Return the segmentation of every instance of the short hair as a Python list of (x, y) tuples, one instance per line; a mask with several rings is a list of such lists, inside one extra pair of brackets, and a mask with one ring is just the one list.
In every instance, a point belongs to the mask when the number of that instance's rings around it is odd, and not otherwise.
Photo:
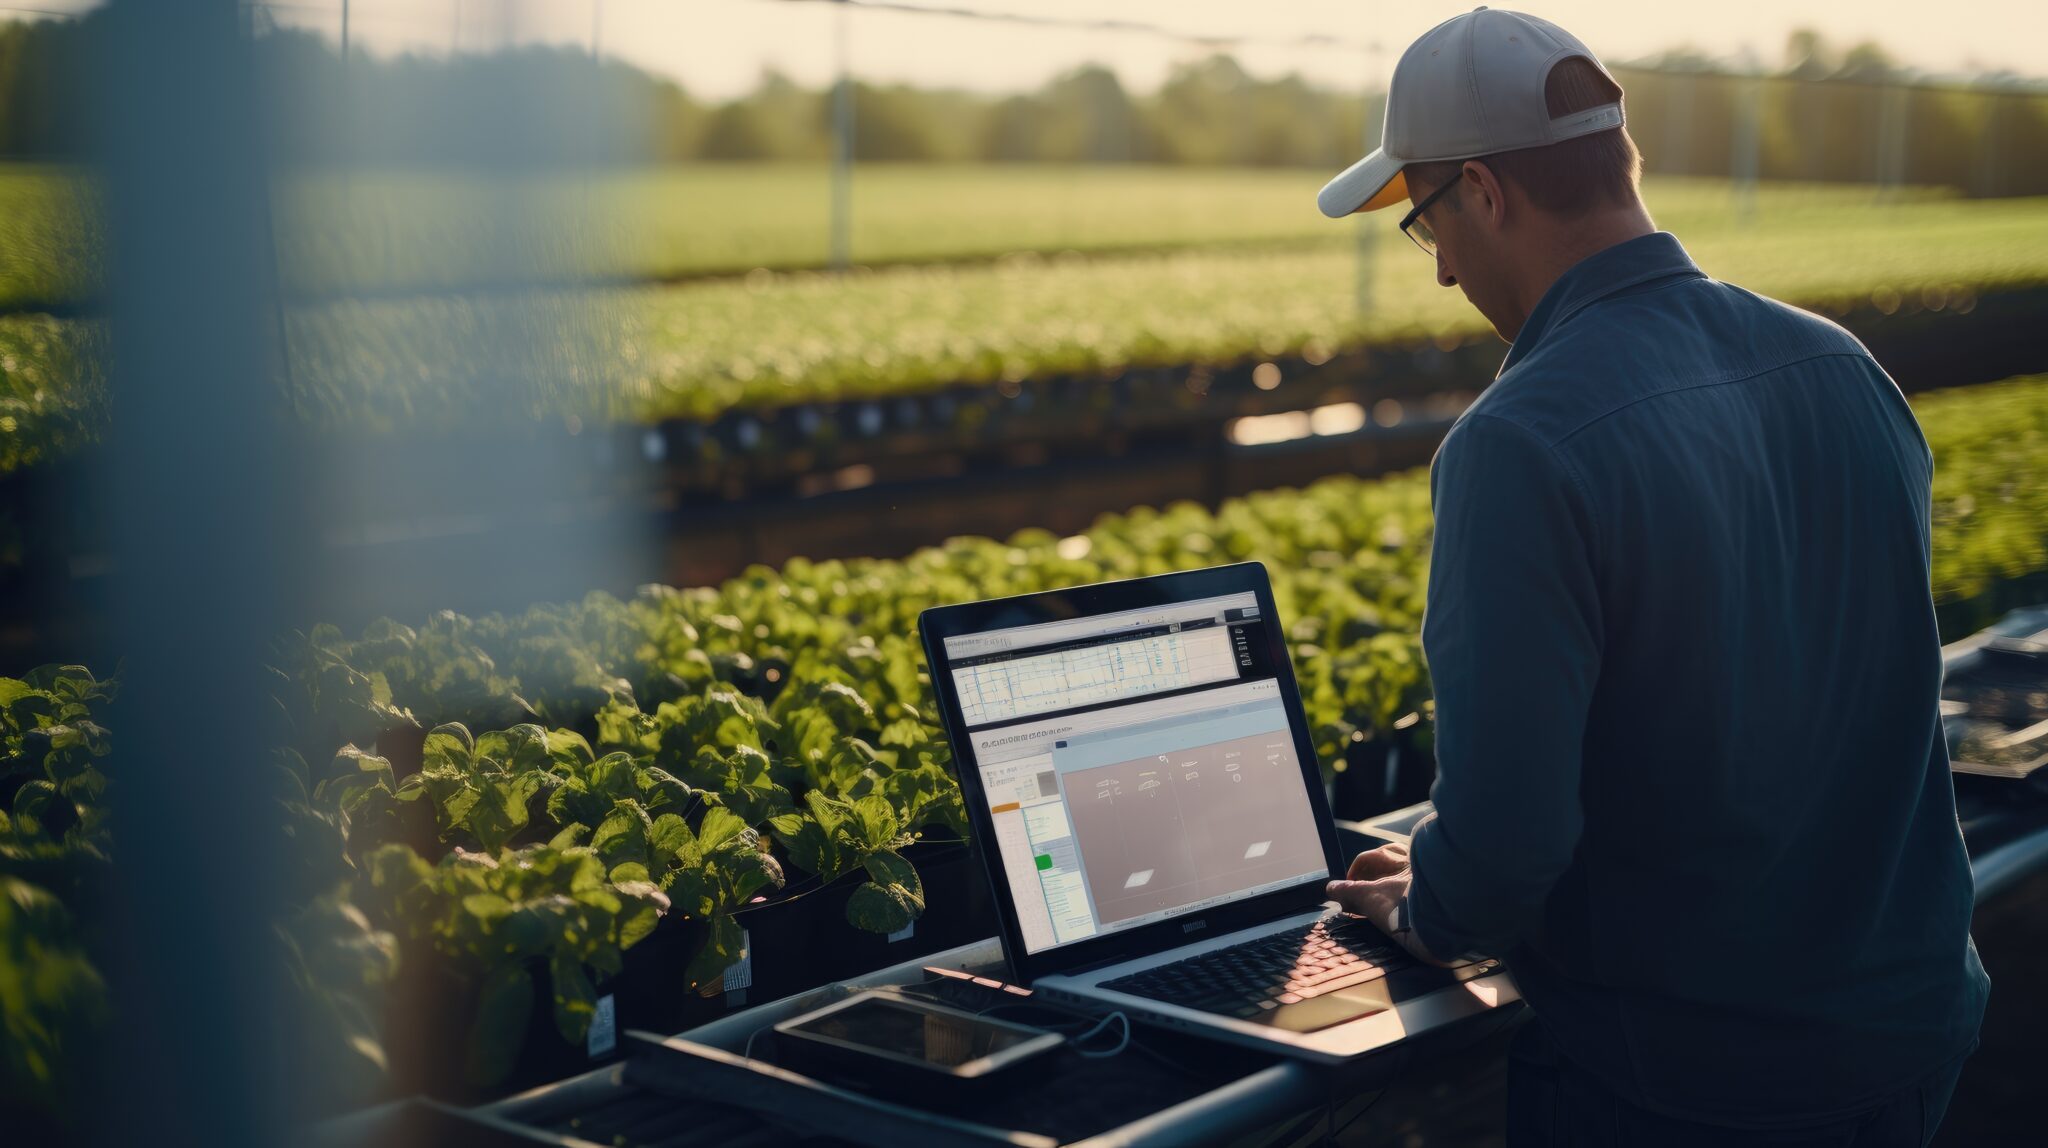
[[(1640, 153), (1623, 125), (1546, 145), (1469, 157), (1486, 165), (1499, 179), (1516, 185), (1539, 210), (1567, 218), (1577, 218), (1600, 206), (1624, 206), (1636, 196), (1642, 165)], [(1589, 59), (1573, 56), (1557, 62), (1545, 79), (1545, 100), (1552, 119), (1623, 100), (1623, 90)], [(1409, 163), (1403, 169), (1408, 179), (1434, 189), (1459, 176), (1466, 159)]]

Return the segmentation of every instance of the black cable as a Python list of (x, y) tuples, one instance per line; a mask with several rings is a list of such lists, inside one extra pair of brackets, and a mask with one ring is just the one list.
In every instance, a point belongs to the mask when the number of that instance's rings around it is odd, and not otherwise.
[(1023, 25), (1151, 34), (1186, 42), (1218, 47), (1253, 45), (1261, 46), (1330, 48), (1360, 52), (1375, 52), (1380, 44), (1351, 41), (1320, 33), (1291, 37), (1279, 37), (1242, 34), (1209, 34), (1192, 32), (1146, 22), (1121, 19), (1088, 19), (1039, 15), (1030, 13), (908, 3), (898, 0), (777, 0), (784, 3), (831, 3), (850, 7), (1003, 22)]
[[(1134, 1027), (1127, 1014), (1121, 1010), (1099, 1015), (1048, 1003), (1031, 1001), (1004, 1001), (976, 1010), (975, 1015), (980, 1016), (1006, 1009), (1033, 1008), (1068, 1014), (1073, 1019), (1051, 1023), (1024, 1022), (1049, 1031), (1059, 1031), (1062, 1025), (1087, 1026), (1085, 1031), (1069, 1038), (1069, 1046), (1075, 1054), (1088, 1059), (1103, 1059), (1119, 1055), (1133, 1045)], [(1106, 1049), (1083, 1049), (1077, 1046), (1107, 1028), (1113, 1022), (1121, 1026), (1121, 1037), (1115, 1045)]]

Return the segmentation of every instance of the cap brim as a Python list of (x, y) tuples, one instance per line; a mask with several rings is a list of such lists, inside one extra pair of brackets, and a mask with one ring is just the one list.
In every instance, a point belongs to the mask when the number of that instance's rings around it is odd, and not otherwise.
[(1318, 196), (1318, 207), (1328, 218), (1339, 218), (1360, 211), (1374, 211), (1406, 200), (1408, 194), (1402, 170), (1405, 161), (1388, 155), (1383, 148), (1375, 150), (1349, 167), (1325, 184)]

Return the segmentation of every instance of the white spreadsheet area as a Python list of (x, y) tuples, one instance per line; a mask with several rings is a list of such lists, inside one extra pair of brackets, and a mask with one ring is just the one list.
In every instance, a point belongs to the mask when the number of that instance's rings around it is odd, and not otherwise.
[(1212, 626), (974, 665), (953, 670), (965, 722), (970, 727), (1227, 680), (1238, 676), (1238, 663), (1232, 652), (1230, 632), (1223, 626)]

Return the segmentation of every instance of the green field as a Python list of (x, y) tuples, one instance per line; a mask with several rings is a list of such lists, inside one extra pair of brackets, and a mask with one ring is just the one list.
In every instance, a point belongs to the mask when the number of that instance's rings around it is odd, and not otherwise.
[(89, 182), (68, 169), (42, 165), (0, 164), (0, 309), (75, 303), (91, 294), (96, 285), (102, 238), (97, 218), (98, 200)]
[[(511, 276), (551, 281), (580, 276), (658, 280), (830, 265), (830, 175), (823, 165), (734, 165), (671, 168), (509, 185), (456, 178), (388, 175), (341, 184), (330, 178), (293, 180), (280, 197), (280, 233), (286, 278), (319, 290), (429, 286)], [(851, 185), (850, 261), (880, 265), (986, 259), (1014, 252), (1103, 253), (1248, 246), (1340, 247), (1356, 237), (1353, 228), (1326, 219), (1314, 208), (1314, 195), (1330, 171), (1025, 165), (877, 165), (857, 167)], [(1727, 219), (1733, 207), (1724, 181), (1675, 178), (1649, 181), (1650, 199), (1680, 227)], [(1871, 188), (1794, 185), (1765, 190), (1758, 210), (1797, 215), (1864, 207), (1874, 198)], [(1938, 189), (1912, 189), (1903, 198), (1924, 201), (1953, 197)], [(531, 242), (513, 236), (529, 221), (536, 230)], [(494, 256), (481, 267), (471, 261), (480, 251)]]
[[(1372, 310), (1356, 308), (1354, 255), (1343, 247), (1181, 252), (1113, 258), (1016, 258), (992, 265), (907, 267), (846, 276), (799, 272), (714, 282), (508, 301), (445, 297), (296, 308), (289, 327), (303, 409), (318, 420), (382, 428), (484, 408), (636, 419), (675, 415), (710, 418), (731, 408), (913, 392), (953, 383), (1290, 354), (1319, 354), (1362, 343), (1485, 331), (1461, 292), (1436, 286), (1432, 263), (1399, 237), (1383, 237), (1374, 249)], [(1836, 304), (1934, 288), (1960, 297), (1994, 287), (2048, 282), (2048, 200), (1929, 202), (1765, 215), (1751, 228), (1702, 221), (1677, 232), (1708, 273), (1793, 302)], [(478, 352), (513, 313), (576, 335), (557, 346), (594, 349), (573, 370), (512, 379)]]
[[(856, 253), (873, 259), (942, 260), (838, 275), (797, 269), (674, 284), (407, 294), (292, 303), (283, 318), (294, 403), (315, 424), (348, 429), (439, 428), (490, 420), (709, 418), (736, 408), (919, 392), (949, 384), (1297, 354), (1313, 358), (1364, 343), (1485, 333), (1461, 292), (1436, 287), (1431, 262), (1393, 231), (1390, 212), (1370, 218), (1370, 309), (1358, 309), (1358, 223), (1323, 221), (1311, 203), (1321, 173), (904, 167), (862, 169)], [(331, 270), (326, 285), (415, 286), (424, 281), (590, 267), (578, 229), (510, 225), (544, 217), (535, 197), (608, 226), (633, 278), (810, 260), (823, 243), (819, 168), (709, 167), (477, 193), (474, 185), (398, 176), (286, 188), (280, 198), (312, 218), (298, 227), (280, 207), (288, 266)], [(1727, 183), (1653, 179), (1645, 194), (1659, 225), (1675, 232), (1710, 274), (1798, 304), (1829, 305), (1929, 292), (1960, 301), (1986, 289), (2048, 283), (2048, 200), (1966, 200), (1925, 190), (1880, 201), (1868, 188), (1765, 187), (1751, 221), (1737, 216)], [(0, 318), (0, 468), (13, 468), (92, 436), (104, 421), (94, 323), (29, 314)], [(0, 268), (0, 298), (62, 292), (51, 262), (90, 244), (83, 225), (8, 244)], [(0, 178), (0, 238), (25, 235), (80, 200), (51, 169), (17, 169)], [(487, 208), (527, 200), (502, 217)]]
[[(437, 289), (508, 280), (660, 280), (825, 266), (830, 262), (829, 173), (823, 165), (709, 164), (564, 176), (513, 178), (434, 173), (287, 174), (276, 182), (275, 219), (281, 277), (302, 292)], [(900, 164), (859, 166), (852, 183), (851, 257), (855, 263), (891, 264), (982, 259), (1019, 251), (1099, 253), (1244, 246), (1341, 247), (1355, 238), (1354, 228), (1322, 218), (1312, 200), (1329, 171), (1309, 170)], [(92, 295), (97, 229), (91, 224), (89, 184), (69, 169), (18, 164), (0, 168), (0, 307), (75, 302)], [(1687, 229), (1731, 220), (1729, 186), (1723, 181), (1669, 177), (1648, 180), (1645, 193), (1668, 227)], [(1760, 215), (1804, 217), (1870, 205), (1874, 191), (1858, 186), (1776, 185), (1760, 190)], [(1899, 196), (1916, 202), (1954, 197), (1938, 189), (1910, 189)]]

